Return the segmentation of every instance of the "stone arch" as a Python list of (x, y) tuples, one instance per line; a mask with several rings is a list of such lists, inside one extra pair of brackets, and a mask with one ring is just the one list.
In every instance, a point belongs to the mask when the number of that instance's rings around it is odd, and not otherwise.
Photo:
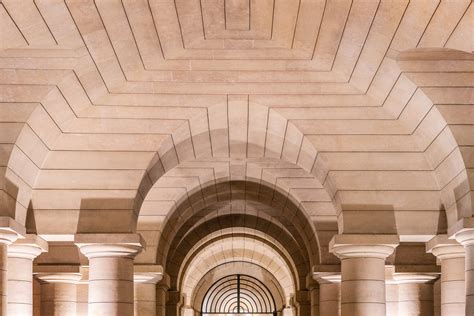
[[(286, 264), (291, 272), (293, 288), (305, 287), (305, 278), (311, 271), (308, 259), (303, 257), (300, 253), (300, 249), (293, 247), (298, 247), (294, 242), (287, 240), (291, 238), (282, 231), (275, 231), (286, 235), (277, 235), (272, 231), (263, 231), (258, 228), (247, 228), (240, 225), (233, 226), (229, 226), (214, 230), (209, 230), (205, 236), (194, 244), (185, 245), (181, 245), (170, 259), (167, 266), (167, 273), (170, 275), (172, 287), (181, 288), (186, 285), (185, 277), (183, 273), (188, 269), (189, 261), (194, 258), (196, 251), (207, 245), (220, 239), (235, 237), (246, 238), (252, 238), (261, 243), (270, 245)], [(270, 227), (275, 226), (270, 224)]]
[(282, 288), (278, 279), (268, 270), (254, 263), (246, 262), (235, 262), (231, 262), (222, 264), (208, 271), (201, 279), (196, 286), (193, 292), (190, 300), (191, 306), (195, 311), (199, 311), (203, 300), (207, 290), (213, 283), (226, 276), (234, 274), (242, 274), (250, 276), (258, 280), (262, 280), (267, 286), (275, 300), (276, 309), (281, 311), (285, 306), (285, 302), (289, 301), (289, 299)]
[[(416, 136), (422, 141), (436, 132), (426, 149), (425, 154), (430, 162), (440, 187), (440, 197), (447, 215), (448, 229), (464, 217), (473, 217), (473, 187), (471, 180), (473, 171), (468, 167), (472, 162), (467, 136), (472, 134), (472, 129), (467, 125), (463, 124), (463, 118), (468, 116), (468, 110), (474, 103), (472, 84), (464, 86), (463, 72), (471, 68), (473, 57), (471, 53), (447, 48), (417, 48), (401, 52), (397, 57), (397, 62), (403, 75), (413, 82), (431, 102), (431, 110), (428, 117), (431, 127), (427, 127)], [(449, 76), (449, 82), (439, 77)], [(449, 102), (445, 102), (448, 98), (452, 98)]]
[[(178, 242), (184, 235), (186, 231), (192, 228), (201, 218), (192, 216), (218, 202), (245, 200), (266, 204), (280, 209), (280, 214), (286, 214), (279, 220), (284, 220), (291, 229), (293, 234), (299, 238), (301, 247), (310, 253), (310, 261), (315, 263), (321, 261), (332, 262), (336, 259), (328, 253), (327, 246), (324, 246), (337, 231), (336, 214), (330, 197), (315, 178), (294, 165), (274, 159), (250, 159), (244, 162), (248, 166), (237, 165), (234, 169), (234, 162), (224, 159), (202, 160), (184, 163), (161, 178), (149, 192), (141, 212), (137, 231), (148, 237), (148, 250), (136, 259), (140, 262), (153, 262), (166, 265), (168, 253), (168, 249), (174, 249), (173, 242)], [(316, 233), (319, 220), (317, 206), (328, 210), (332, 209), (331, 215), (322, 217), (321, 235), (322, 241), (317, 241), (319, 237)], [(286, 182), (276, 180), (279, 172), (289, 172), (297, 178), (288, 178)], [(311, 204), (311, 209), (305, 209), (312, 198), (316, 199), (316, 209)], [(271, 167), (266, 176), (262, 171), (265, 166)], [(251, 175), (233, 170), (248, 170)], [(253, 178), (251, 174), (258, 174), (259, 178)], [(189, 184), (189, 178), (196, 178)], [(306, 177), (299, 180), (300, 175)], [(317, 246), (322, 244), (323, 250)], [(169, 186), (165, 185), (172, 180)]]
[[(200, 190), (192, 194), (174, 208), (168, 212), (161, 233), (160, 241), (158, 245), (157, 262), (166, 266), (167, 257), (175, 239), (179, 239), (202, 217), (195, 217), (202, 210), (207, 210), (212, 211), (211, 206), (217, 202), (235, 201), (241, 199), (269, 205), (270, 207), (265, 209), (274, 220), (281, 222), (293, 237), (297, 239), (302, 247), (309, 253), (310, 262), (313, 263), (319, 262), (319, 250), (317, 236), (312, 224), (304, 210), (291, 200), (285, 192), (270, 189), (265, 183), (256, 181), (248, 178), (246, 181), (223, 181), (218, 184), (217, 191), (213, 192), (206, 191), (210, 184), (202, 185), (203, 191)], [(261, 189), (261, 194), (255, 194), (258, 190), (259, 186)], [(190, 204), (193, 199), (198, 201)], [(263, 199), (259, 198), (263, 195)], [(262, 211), (262, 207), (258, 210)]]
[[(183, 163), (194, 161), (214, 159), (242, 160), (255, 159), (276, 159), (292, 164), (312, 175), (322, 183), (327, 173), (327, 169), (323, 161), (317, 159), (318, 151), (298, 128), (289, 120), (279, 113), (266, 106), (250, 102), (246, 96), (236, 96), (234, 101), (229, 99), (227, 105), (223, 104), (213, 105), (206, 109), (206, 113), (196, 117), (181, 125), (169, 138), (164, 141), (147, 167), (146, 172), (140, 184), (136, 199), (136, 209), (138, 213), (147, 194), (156, 182), (165, 174)], [(245, 134), (241, 130), (244, 125), (248, 127)], [(330, 192), (330, 186), (324, 187)], [(233, 100), (234, 96), (229, 96)]]

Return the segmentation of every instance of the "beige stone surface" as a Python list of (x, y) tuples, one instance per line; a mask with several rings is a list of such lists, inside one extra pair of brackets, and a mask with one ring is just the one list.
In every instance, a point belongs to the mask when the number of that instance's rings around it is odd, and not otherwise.
[[(192, 294), (203, 277), (218, 265), (240, 260), (268, 270), (274, 275), (287, 305), (281, 313), (361, 315), (432, 313), (431, 283), (384, 284), (384, 263), (395, 264), (395, 272), (415, 275), (432, 269), (433, 257), (422, 256), (414, 247), (392, 254), (400, 239), (404, 243), (428, 242), (426, 250), (438, 258), (441, 269), (441, 315), (460, 315), (473, 311), (474, 282), (471, 237), (474, 195), (473, 3), (468, 0), (371, 1), (277, 0), (109, 0), (105, 1), (5, 0), (0, 3), (0, 223), (0, 316), (19, 302), (26, 304), (28, 313), (83, 315), (87, 313), (136, 314), (192, 313)], [(15, 239), (27, 233), (47, 240), (51, 249), (34, 260), (32, 255), (19, 257), (26, 244)], [(155, 306), (150, 283), (132, 282), (144, 266), (160, 266), (165, 279), (156, 289)], [(308, 275), (341, 271), (341, 299), (336, 299), (337, 283), (306, 284)], [(64, 264), (74, 270), (91, 268), (77, 284), (60, 282)], [(44, 283), (31, 294), (31, 264), (36, 272), (48, 273), (57, 283)], [(25, 291), (9, 290), (20, 286), (10, 275), (26, 280)], [(453, 244), (447, 237), (456, 238), (463, 246)]]

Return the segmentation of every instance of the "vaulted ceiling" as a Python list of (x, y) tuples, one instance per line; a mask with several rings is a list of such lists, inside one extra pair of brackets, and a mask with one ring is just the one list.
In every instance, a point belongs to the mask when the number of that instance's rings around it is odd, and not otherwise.
[[(147, 263), (167, 258), (158, 245), (168, 249), (181, 229), (194, 227), (199, 220), (176, 216), (177, 211), (203, 212), (211, 219), (222, 213), (267, 214), (278, 228), (283, 226), (296, 243), (306, 244), (306, 256), (330, 261), (326, 244), (335, 232), (395, 232), (407, 241), (420, 241), (444, 230), (462, 217), (472, 217), (474, 178), (474, 105), (473, 4), (468, 0), (435, 1), (317, 0), (109, 0), (98, 1), (54, 0), (21, 1), (3, 0), (0, 4), (0, 209), (34, 231), (53, 240), (66, 240), (76, 232), (113, 232), (140, 231), (150, 247), (136, 260)], [(313, 254), (311, 234), (315, 234), (321, 254)], [(299, 209), (303, 213), (301, 221), (288, 226)]]

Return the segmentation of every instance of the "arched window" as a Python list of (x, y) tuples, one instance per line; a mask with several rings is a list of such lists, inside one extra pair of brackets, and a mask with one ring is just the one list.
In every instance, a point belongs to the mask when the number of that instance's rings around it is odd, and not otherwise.
[(236, 274), (225, 277), (217, 281), (209, 288), (204, 297), (201, 309), (201, 315), (276, 315), (276, 305), (272, 294), (266, 285), (258, 279), (245, 275)]

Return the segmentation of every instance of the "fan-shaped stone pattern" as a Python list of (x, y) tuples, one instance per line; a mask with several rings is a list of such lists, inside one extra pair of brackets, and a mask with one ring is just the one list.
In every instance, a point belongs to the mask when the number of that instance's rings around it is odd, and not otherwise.
[[(469, 193), (472, 187), (470, 174), (471, 116), (454, 114), (472, 108), (471, 63), (447, 56), (445, 62), (416, 62), (411, 70), (395, 60), (399, 53), (410, 49), (432, 47), (461, 50), (472, 56), (472, 43), (465, 38), (472, 37), (472, 3), (468, 1), (310, 1), (250, 1), (249, 9), (237, 0), (218, 5), (211, 1), (133, 0), (115, 1), (24, 1), (5, 0), (0, 5), (1, 48), (0, 55), (0, 131), (1, 211), (25, 222), (30, 204), (35, 213), (36, 229), (43, 234), (72, 234), (79, 230), (134, 231), (140, 208), (149, 188), (163, 175), (189, 159), (224, 157), (240, 158), (261, 157), (281, 158), (299, 166), (317, 178), (326, 192), (325, 197), (310, 203), (327, 203), (327, 195), (335, 201), (339, 225), (344, 232), (370, 229), (359, 222), (368, 216), (386, 224), (379, 228), (394, 230), (403, 235), (434, 234), (446, 227), (441, 216), (445, 207), (450, 223), (460, 214), (470, 216), (471, 193), (452, 199), (452, 185), (463, 182)], [(442, 75), (430, 75), (434, 66), (417, 66), (432, 63)], [(227, 28), (221, 17), (235, 22)], [(110, 219), (128, 218), (122, 224)], [(88, 226), (92, 219), (98, 222), (95, 226)], [(248, 20), (249, 30), (241, 26)]]

